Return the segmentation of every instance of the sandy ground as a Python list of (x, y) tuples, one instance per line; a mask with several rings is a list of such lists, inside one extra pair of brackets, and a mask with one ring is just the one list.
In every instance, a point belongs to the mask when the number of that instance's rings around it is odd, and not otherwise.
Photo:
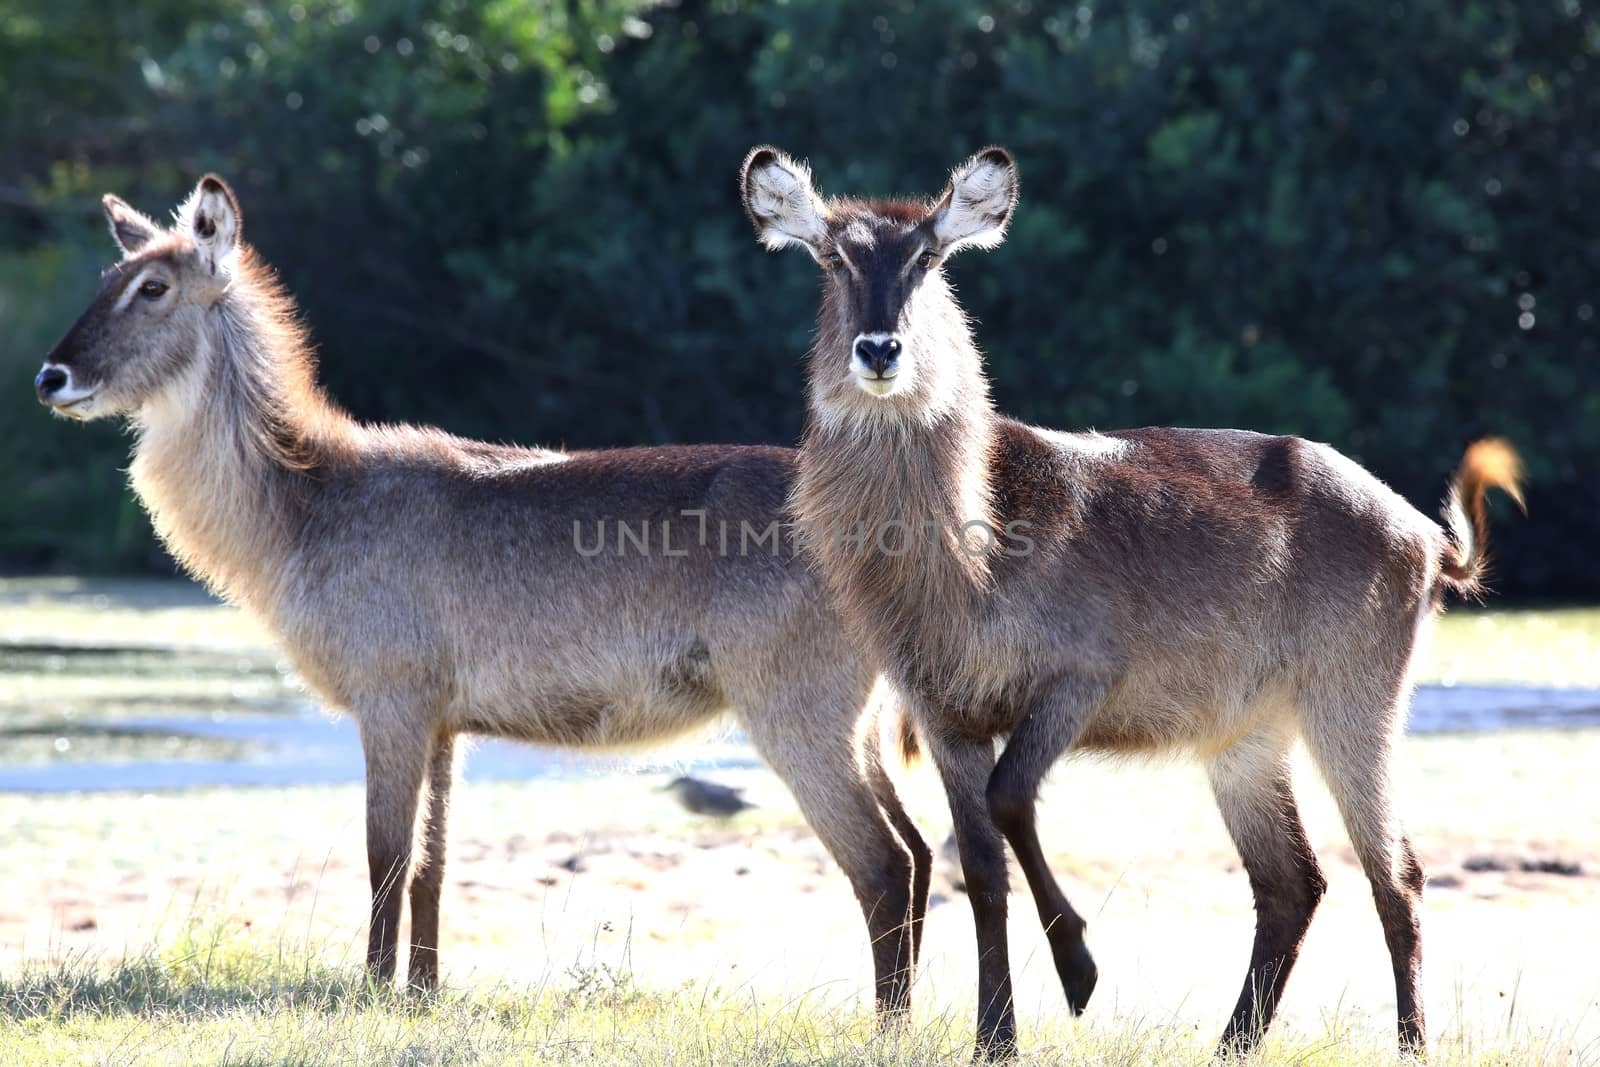
[[(455, 809), (444, 915), (443, 963), (451, 984), (568, 982), (570, 968), (611, 967), (652, 988), (696, 982), (773, 997), (809, 996), (865, 1008), (870, 1002), (870, 965), (862, 922), (849, 888), (773, 776), (755, 772), (722, 776), (746, 787), (761, 809), (723, 824), (680, 813), (649, 778), (461, 787)], [(0, 902), (0, 967), (79, 952), (107, 959), (224, 926), (264, 948), (360, 961), (367, 891), (359, 787), (0, 798), (0, 863), (7, 890)], [(1402, 753), (1404, 811), (1431, 878), (1425, 917), (1427, 999), (1436, 1040), (1464, 1021), (1478, 1034), (1507, 1023), (1547, 1032), (1564, 1048), (1594, 1050), (1600, 1038), (1600, 731), (1549, 732), (1409, 740)], [(1219, 1028), (1242, 980), (1253, 924), (1249, 891), (1197, 767), (1071, 762), (1057, 769), (1043, 799), (1043, 829), (1057, 872), (1085, 915), (1103, 978), (1090, 1012)], [(1383, 942), (1366, 887), (1324, 788), (1307, 767), (1297, 777), (1307, 824), (1331, 883), (1285, 1000), (1284, 1015), (1303, 1026), (1392, 1027), (1393, 994)], [(949, 859), (939, 859), (917, 996), (920, 1016), (971, 1011), (974, 968), (970, 913)], [(1014, 876), (1012, 948), (1022, 1023), (1062, 1012), (1062, 1000), (1026, 890)], [(949, 826), (930, 770), (910, 771), (903, 789), (928, 839), (939, 846)]]

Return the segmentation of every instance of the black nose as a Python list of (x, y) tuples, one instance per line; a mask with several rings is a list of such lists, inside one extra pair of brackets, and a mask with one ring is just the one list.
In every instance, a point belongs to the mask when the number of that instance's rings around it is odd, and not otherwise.
[(902, 349), (901, 341), (894, 337), (890, 337), (884, 340), (878, 341), (862, 338), (856, 341), (855, 354), (872, 372), (875, 376), (881, 378), (886, 376), (886, 372), (894, 369)]
[(69, 378), (67, 372), (58, 366), (47, 366), (38, 373), (34, 381), (36, 392), (41, 401), (47, 401), (67, 384)]

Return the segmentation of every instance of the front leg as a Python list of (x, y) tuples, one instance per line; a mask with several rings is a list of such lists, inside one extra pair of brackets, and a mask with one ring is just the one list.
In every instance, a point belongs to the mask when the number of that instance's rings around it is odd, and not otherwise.
[(955, 834), (975, 925), (979, 970), (976, 1057), (1002, 1060), (1016, 1054), (1015, 1022), (1006, 930), (1008, 878), (1003, 841), (990, 818), (984, 791), (995, 764), (993, 741), (943, 738), (934, 730), (925, 730), (930, 756), (944, 784), (953, 817)]
[(438, 947), (441, 897), (447, 850), (447, 823), (451, 789), (456, 772), (454, 735), (446, 729), (436, 735), (430, 757), (426, 785), (427, 809), (424, 815), (423, 854), (416, 867), (410, 889), (411, 932), (408, 959), (408, 986), (416, 991), (427, 992), (436, 989), (439, 979)]
[(372, 981), (388, 984), (394, 976), (404, 894), (411, 871), (416, 818), (433, 737), (430, 726), (404, 714), (392, 705), (360, 709), (361, 735), (366, 767), (367, 843), (371, 899), (367, 968)]
[(1081, 735), (1085, 724), (1103, 702), (1110, 686), (1102, 681), (1074, 678), (1059, 682), (1025, 712), (1011, 736), (987, 785), (987, 806), (996, 826), (1010, 843), (1028, 882), (1072, 1015), (1082, 1014), (1096, 985), (1099, 974), (1084, 938), (1086, 923), (1073, 908), (1048, 867), (1036, 829), (1036, 795), (1046, 773)]

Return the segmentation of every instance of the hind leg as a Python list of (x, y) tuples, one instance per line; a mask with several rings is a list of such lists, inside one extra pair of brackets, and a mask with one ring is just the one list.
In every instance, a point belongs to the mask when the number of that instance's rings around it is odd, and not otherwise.
[[(1422, 944), (1419, 912), (1425, 874), (1393, 811), (1391, 779), (1394, 727), (1403, 711), (1395, 695), (1384, 698), (1367, 697), (1365, 705), (1344, 700), (1317, 701), (1307, 708), (1306, 740), (1339, 808), (1353, 846), (1371, 887), (1392, 963), (1396, 987), (1398, 1037), (1402, 1052), (1425, 1052), (1426, 1034), (1421, 987)], [(1366, 714), (1351, 713), (1363, 707), (1373, 709)]]
[(1245, 984), (1221, 1042), (1220, 1052), (1246, 1053), (1255, 1047), (1272, 1019), (1316, 907), (1327, 885), (1307, 840), (1291, 788), (1288, 760), (1289, 736), (1271, 731), (1246, 737), (1209, 762), (1208, 773), (1217, 803), (1248, 875), (1257, 914), (1254, 943)]
[(901, 803), (893, 781), (884, 765), (881, 732), (869, 733), (869, 742), (863, 754), (868, 784), (881, 810), (900, 839), (912, 863), (911, 909), (909, 916), (913, 975), (919, 957), (931, 883), (933, 860), (932, 851)]
[(902, 805), (890, 782), (885, 778), (881, 785), (875, 782), (873, 787), (880, 807), (899, 837), (912, 862), (911, 906), (908, 918), (911, 938), (911, 962), (914, 969), (919, 959), (931, 885), (933, 858), (931, 850)]
[[(908, 1015), (915, 958), (915, 929), (926, 907), (926, 878), (920, 899), (915, 896), (916, 872), (913, 860), (880, 803), (860, 755), (865, 739), (856, 730), (871, 728), (839, 696), (800, 700), (792, 689), (785, 700), (746, 703), (745, 725), (758, 751), (790, 789), (808, 822), (851, 882), (868, 927), (875, 972), (875, 1005), (881, 1022), (887, 1025)], [(918, 860), (931, 867), (931, 855), (923, 844)], [(857, 710), (865, 701), (865, 690), (855, 697)], [(842, 709), (837, 713), (818, 711), (831, 707)]]

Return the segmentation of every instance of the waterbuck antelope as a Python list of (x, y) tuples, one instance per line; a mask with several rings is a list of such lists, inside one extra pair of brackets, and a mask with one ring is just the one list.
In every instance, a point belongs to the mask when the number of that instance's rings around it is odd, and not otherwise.
[[(977, 347), (941, 266), (959, 248), (998, 245), (1017, 201), (1017, 171), (1008, 152), (991, 147), (960, 165), (936, 201), (820, 199), (805, 166), (768, 147), (749, 154), (742, 173), (743, 202), (766, 247), (804, 246), (826, 273), (817, 336), (808, 358), (809, 410), (793, 504), (817, 565), (850, 627), (904, 694), (948, 793), (978, 936), (980, 1052), (1005, 1056), (1016, 1044), (1005, 931), (1008, 840), (1032, 892), (1071, 1011), (1082, 1011), (1098, 979), (1080, 918), (1048, 870), (1035, 827), (1035, 794), (1049, 768), (1069, 749), (1130, 753), (1187, 750), (1202, 760), (1255, 894), (1258, 922), (1247, 977), (1221, 1047), (1251, 1048), (1271, 1018), (1325, 883), (1296, 812), (1287, 754), (1302, 737), (1333, 793), (1372, 889), (1394, 967), (1401, 1046), (1424, 1048), (1418, 909), (1424, 872), (1391, 807), (1389, 762), (1408, 702), (1408, 665), (1419, 633), (1446, 595), (1475, 593), (1485, 566), (1485, 487), (1517, 492), (1515, 454), (1498, 442), (1474, 445), (1448, 493), (1448, 533), (1333, 448), (1297, 439), (1221, 430), (1148, 429), (1111, 433), (1063, 433), (1022, 425), (995, 412)], [(1009, 737), (996, 762), (994, 738)]]
[[(206, 176), (166, 230), (109, 195), (104, 207), (124, 259), (104, 274), (95, 300), (49, 356), (35, 383), (39, 398), (60, 414), (82, 419), (123, 415), (137, 433), (130, 480), (166, 545), (188, 570), (268, 624), (311, 689), (358, 720), (365, 755), (372, 910), (367, 965), (379, 981), (394, 975), (402, 897), (408, 878), (411, 915), (409, 983), (427, 989), (438, 982), (437, 938), (454, 736), (470, 732), (572, 747), (635, 745), (681, 733), (731, 707), (853, 884), (871, 933), (878, 1009), (886, 1017), (907, 1011), (932, 857), (898, 802), (880, 754), (891, 708), (872, 696), (877, 675), (843, 634), (802, 560), (705, 534), (732, 527), (765, 531), (780, 520), (796, 467), (793, 451), (760, 447), (672, 447), (565, 453), (487, 444), (412, 426), (362, 426), (332, 404), (315, 383), (312, 356), (289, 297), (241, 238), (241, 211), (226, 184)], [(577, 552), (577, 526), (603, 520), (660, 532), (651, 552)], [(425, 811), (415, 875), (412, 844), (420, 805)]]

